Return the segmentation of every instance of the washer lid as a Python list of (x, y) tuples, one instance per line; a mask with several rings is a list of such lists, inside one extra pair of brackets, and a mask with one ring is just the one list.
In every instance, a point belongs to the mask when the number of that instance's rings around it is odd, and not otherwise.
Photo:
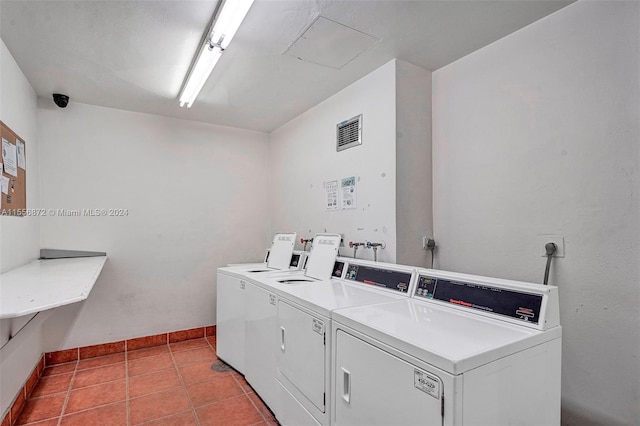
[(428, 302), (406, 299), (371, 306), (340, 309), (333, 312), (333, 318), (336, 323), (336, 328), (340, 329), (342, 324), (400, 350), (452, 374), (459, 374), (505, 356), (518, 352), (527, 348), (561, 336), (561, 327), (555, 327), (547, 331), (540, 331), (455, 310)]
[(312, 278), (323, 280), (330, 279), (338, 252), (339, 247), (342, 237), (338, 234), (317, 234), (313, 240), (313, 245), (308, 256), (307, 267), (305, 275)]
[(267, 268), (284, 270), (289, 269), (289, 266), (291, 259), (296, 239), (296, 233), (279, 233), (274, 235), (267, 263)]

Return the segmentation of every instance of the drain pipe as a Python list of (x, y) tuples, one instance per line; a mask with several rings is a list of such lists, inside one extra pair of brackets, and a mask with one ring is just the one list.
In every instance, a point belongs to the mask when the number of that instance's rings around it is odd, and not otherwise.
[(548, 285), (548, 281), (551, 263), (552, 258), (555, 253), (556, 253), (557, 249), (557, 245), (552, 242), (550, 242), (545, 244), (545, 250), (547, 259), (546, 264), (543, 283), (544, 285)]

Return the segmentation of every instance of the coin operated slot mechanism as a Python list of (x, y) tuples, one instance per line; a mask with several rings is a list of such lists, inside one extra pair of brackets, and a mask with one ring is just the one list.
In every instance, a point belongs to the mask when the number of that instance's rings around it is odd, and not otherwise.
[(386, 268), (381, 268), (368, 265), (359, 265), (355, 263), (350, 263), (345, 272), (344, 279), (348, 281), (352, 281), (364, 284), (395, 291), (404, 294), (408, 294), (410, 288), (410, 284), (412, 280), (412, 273), (408, 271), (398, 270)]
[(480, 283), (460, 281), (420, 275), (417, 281), (415, 297), (432, 300), (455, 306), (456, 308), (474, 311), (489, 315), (516, 320), (527, 323), (540, 324), (543, 305), (543, 294), (522, 290), (498, 287)]

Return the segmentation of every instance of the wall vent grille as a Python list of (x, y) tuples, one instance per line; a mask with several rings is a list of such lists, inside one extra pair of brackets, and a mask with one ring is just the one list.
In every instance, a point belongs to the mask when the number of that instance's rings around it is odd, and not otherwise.
[(362, 144), (362, 114), (342, 122), (337, 125), (337, 135), (336, 148), (338, 152)]

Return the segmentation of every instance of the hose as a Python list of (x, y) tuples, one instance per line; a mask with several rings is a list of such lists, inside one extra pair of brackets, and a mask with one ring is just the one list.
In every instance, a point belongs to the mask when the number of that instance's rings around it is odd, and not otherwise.
[(550, 242), (546, 244), (545, 243), (545, 248), (547, 259), (545, 270), (543, 283), (544, 285), (548, 285), (548, 281), (551, 263), (551, 262), (553, 255), (557, 250), (557, 246), (554, 242)]

